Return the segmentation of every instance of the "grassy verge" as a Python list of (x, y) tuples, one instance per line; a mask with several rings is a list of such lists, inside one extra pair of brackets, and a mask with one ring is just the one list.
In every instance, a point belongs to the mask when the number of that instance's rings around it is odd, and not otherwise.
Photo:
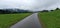
[(46, 28), (60, 28), (60, 10), (56, 10), (56, 11), (49, 12), (45, 12), (41, 13), (40, 11), (39, 16), (39, 17), (42, 21), (44, 25), (45, 23)]
[(20, 14), (0, 14), (0, 28), (8, 28), (12, 25), (21, 20), (27, 16), (31, 14), (32, 13), (22, 13)]

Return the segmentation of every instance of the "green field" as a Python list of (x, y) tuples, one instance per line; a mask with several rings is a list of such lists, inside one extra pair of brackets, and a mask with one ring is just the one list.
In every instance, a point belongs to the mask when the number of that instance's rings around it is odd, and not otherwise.
[(29, 13), (23, 13), (19, 14), (0, 14), (0, 28), (8, 28), (12, 25), (16, 23), (24, 18), (29, 15), (31, 14)]
[(60, 10), (54, 10), (56, 11), (48, 12), (42, 12), (44, 13), (40, 12), (39, 15), (40, 21), (41, 19), (46, 28), (60, 28)]

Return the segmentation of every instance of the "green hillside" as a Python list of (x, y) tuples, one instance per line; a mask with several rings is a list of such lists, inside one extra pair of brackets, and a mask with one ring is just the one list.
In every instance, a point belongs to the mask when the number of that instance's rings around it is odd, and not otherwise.
[(48, 12), (42, 12), (44, 13), (40, 12), (39, 15), (40, 21), (41, 19), (46, 28), (60, 28), (60, 10), (54, 10), (56, 11)]

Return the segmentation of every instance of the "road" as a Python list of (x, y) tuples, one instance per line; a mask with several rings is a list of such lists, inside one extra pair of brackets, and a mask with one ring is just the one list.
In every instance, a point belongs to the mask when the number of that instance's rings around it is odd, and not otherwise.
[(38, 18), (38, 13), (35, 13), (25, 18), (14, 25), (9, 28), (42, 28)]

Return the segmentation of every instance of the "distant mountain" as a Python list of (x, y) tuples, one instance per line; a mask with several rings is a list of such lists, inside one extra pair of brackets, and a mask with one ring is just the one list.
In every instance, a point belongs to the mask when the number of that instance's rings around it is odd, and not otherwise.
[(18, 9), (14, 8), (16, 9), (0, 9), (0, 13), (23, 13), (32, 12), (28, 10)]

